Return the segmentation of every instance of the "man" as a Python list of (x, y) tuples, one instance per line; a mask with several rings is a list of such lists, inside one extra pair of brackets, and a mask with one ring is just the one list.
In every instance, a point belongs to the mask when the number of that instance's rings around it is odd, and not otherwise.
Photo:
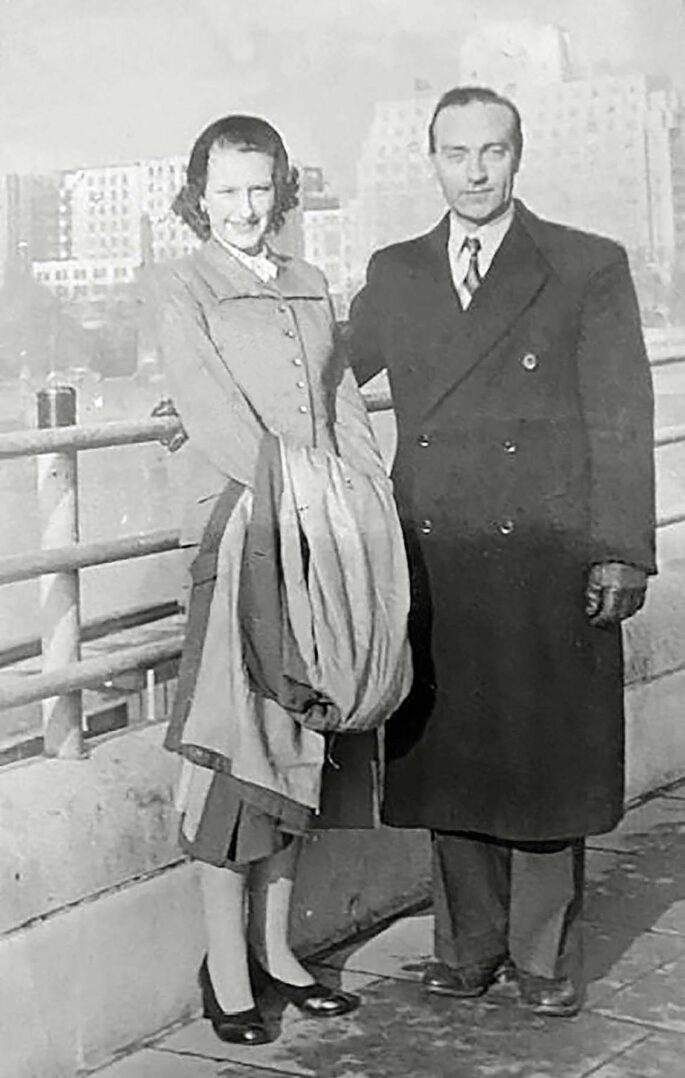
[(450, 211), (431, 233), (374, 253), (365, 286), (352, 305), (349, 338), (353, 364), (361, 382), (387, 367), (398, 426), (398, 449), (393, 473), (412, 572), (415, 684), (412, 697), (388, 726), (385, 819), (390, 825), (431, 829), (434, 859), (436, 965), (423, 980), (428, 991), (467, 997), (486, 992), (504, 962), (514, 968), (522, 1004), (540, 1014), (566, 1017), (579, 1010), (579, 917), (583, 893), (583, 837), (612, 830), (622, 815), (624, 734), (621, 621), (640, 609), (654, 562), (653, 398), (636, 299), (624, 250), (614, 242), (539, 219), (512, 195), (523, 144), (520, 117), (514, 104), (490, 90), (466, 87), (448, 91), (437, 105), (429, 130), (430, 157)]

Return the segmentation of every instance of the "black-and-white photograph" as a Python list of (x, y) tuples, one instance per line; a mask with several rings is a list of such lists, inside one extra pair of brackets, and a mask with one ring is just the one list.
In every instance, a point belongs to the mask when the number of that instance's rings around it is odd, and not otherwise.
[(0, 1078), (682, 1078), (685, 1053), (685, 0), (0, 0)]

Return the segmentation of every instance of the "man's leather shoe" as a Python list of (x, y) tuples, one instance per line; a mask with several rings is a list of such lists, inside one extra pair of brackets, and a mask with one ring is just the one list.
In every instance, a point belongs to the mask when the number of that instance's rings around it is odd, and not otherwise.
[(553, 1017), (572, 1017), (580, 1011), (581, 1003), (578, 993), (568, 978), (546, 978), (518, 971), (517, 977), (520, 1001), (523, 1007), (538, 1015)]
[(427, 969), (423, 976), (422, 981), (423, 986), (427, 992), (440, 995), (447, 995), (458, 998), (473, 998), (483, 995), (494, 981), (496, 969), (499, 968), (499, 963), (485, 967), (478, 967), (461, 970), (450, 967), (443, 963), (436, 963)]

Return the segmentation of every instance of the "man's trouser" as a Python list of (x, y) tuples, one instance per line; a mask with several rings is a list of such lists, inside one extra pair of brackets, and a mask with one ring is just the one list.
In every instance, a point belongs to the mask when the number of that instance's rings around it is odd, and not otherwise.
[(567, 976), (574, 980), (580, 977), (582, 962), (580, 921), (584, 882), (584, 841), (510, 842), (472, 833), (436, 831), (432, 833), (436, 959), (453, 968), (465, 971), (494, 967), (508, 956), (520, 971), (548, 978)]

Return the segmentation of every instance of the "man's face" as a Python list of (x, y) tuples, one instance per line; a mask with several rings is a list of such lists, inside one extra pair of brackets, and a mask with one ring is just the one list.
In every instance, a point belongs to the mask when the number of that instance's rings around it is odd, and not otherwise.
[(463, 106), (449, 106), (440, 112), (434, 126), (435, 150), (431, 157), (432, 163), (446, 200), (453, 212), (467, 225), (481, 225), (499, 216), (511, 202), (515, 175), (518, 168), (513, 141), (513, 117), (510, 110), (504, 105), (473, 102)]

